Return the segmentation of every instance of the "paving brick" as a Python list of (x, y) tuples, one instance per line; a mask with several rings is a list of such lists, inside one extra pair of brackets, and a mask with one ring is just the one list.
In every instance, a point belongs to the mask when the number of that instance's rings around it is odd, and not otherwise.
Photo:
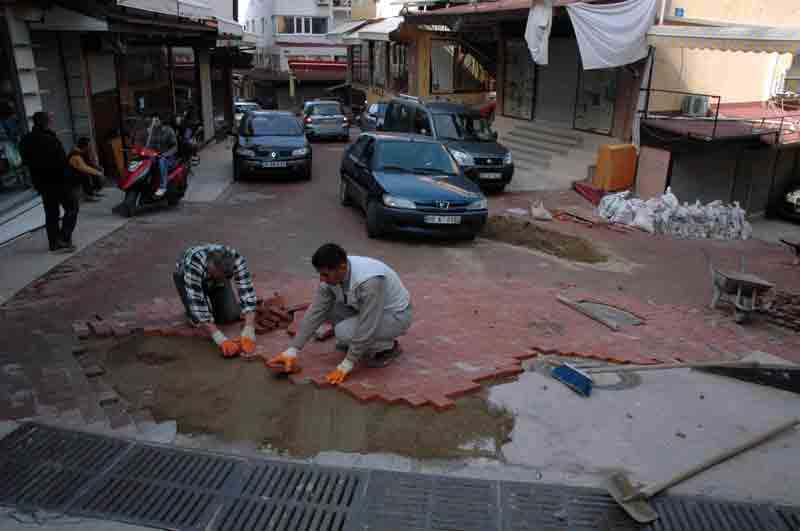
[(94, 336), (101, 338), (110, 337), (112, 334), (112, 327), (110, 323), (105, 321), (90, 321), (88, 324), (91, 331)]

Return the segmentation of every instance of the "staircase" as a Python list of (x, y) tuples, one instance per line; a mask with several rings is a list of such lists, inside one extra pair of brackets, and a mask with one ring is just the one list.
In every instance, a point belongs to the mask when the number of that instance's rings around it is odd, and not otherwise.
[(574, 181), (586, 179), (589, 166), (595, 165), (597, 150), (600, 145), (615, 142), (613, 138), (573, 130), (543, 123), (515, 121), (513, 127), (508, 132), (500, 134), (500, 142), (512, 151), (515, 165), (515, 175), (508, 189), (512, 191), (553, 190), (569, 189)]

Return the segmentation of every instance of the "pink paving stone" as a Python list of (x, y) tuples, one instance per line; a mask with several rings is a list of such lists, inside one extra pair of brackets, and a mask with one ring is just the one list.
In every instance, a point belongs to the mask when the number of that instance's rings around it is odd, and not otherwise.
[[(403, 279), (412, 294), (415, 322), (407, 335), (401, 338), (404, 353), (386, 369), (357, 369), (340, 389), (363, 401), (373, 400), (446, 409), (455, 406), (455, 397), (480, 389), (480, 382), (519, 374), (522, 360), (535, 357), (537, 353), (568, 354), (618, 363), (655, 363), (674, 360), (699, 361), (719, 359), (720, 352), (742, 355), (758, 349), (794, 361), (800, 361), (800, 336), (780, 333), (756, 323), (745, 328), (734, 324), (730, 311), (712, 311), (704, 307), (694, 308), (666, 305), (655, 305), (621, 294), (596, 295), (586, 290), (572, 289), (567, 293), (572, 300), (591, 300), (619, 307), (644, 318), (646, 324), (616, 333), (555, 300), (559, 290), (516, 280), (495, 282), (463, 276), (450, 276), (445, 283), (434, 278), (410, 276)], [(325, 377), (345, 355), (332, 350), (332, 343), (310, 342), (300, 356), (302, 372), (289, 378), (295, 383), (309, 380), (320, 386), (326, 386)], [(280, 282), (257, 284), (258, 293), (262, 296), (278, 291), (292, 301), (310, 300), (317, 285), (316, 281), (285, 277)], [(280, 330), (257, 337), (258, 351), (270, 356), (285, 350), (289, 341), (285, 331)], [(241, 327), (240, 323), (224, 328), (229, 337), (237, 337)], [(146, 315), (151, 306), (144, 303), (137, 315)], [(142, 328), (151, 323), (138, 321), (130, 325)], [(780, 341), (771, 340), (777, 334)]]
[(90, 336), (91, 332), (86, 322), (74, 322), (72, 326), (74, 333), (78, 339), (86, 339)]

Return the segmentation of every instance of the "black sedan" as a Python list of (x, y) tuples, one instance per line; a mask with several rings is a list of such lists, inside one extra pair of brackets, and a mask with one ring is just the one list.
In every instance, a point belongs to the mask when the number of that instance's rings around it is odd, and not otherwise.
[(307, 140), (302, 125), (292, 113), (273, 111), (254, 111), (243, 115), (233, 149), (234, 181), (246, 175), (261, 174), (285, 174), (294, 175), (306, 180), (310, 179), (312, 174), (312, 150)]
[(345, 151), (340, 170), (339, 199), (342, 205), (356, 204), (366, 212), (368, 236), (373, 238), (395, 231), (423, 232), (473, 239), (488, 219), (487, 201), (477, 184), (466, 177), (446, 148), (439, 142), (428, 137), (374, 133), (365, 133)]

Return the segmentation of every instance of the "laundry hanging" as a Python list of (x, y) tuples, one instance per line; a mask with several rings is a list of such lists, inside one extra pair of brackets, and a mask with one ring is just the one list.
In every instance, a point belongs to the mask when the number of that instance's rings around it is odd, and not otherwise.
[(574, 28), (580, 51), (583, 66), (586, 70), (618, 67), (636, 62), (646, 57), (648, 53), (647, 33), (655, 21), (656, 11), (656, 0), (628, 0), (612, 4), (573, 3), (566, 6)]
[(532, 59), (536, 64), (543, 65), (548, 65), (548, 45), (552, 24), (552, 17), (553, 13), (552, 0), (544, 0), (537, 3), (529, 9), (528, 19), (525, 32), (525, 36)]

